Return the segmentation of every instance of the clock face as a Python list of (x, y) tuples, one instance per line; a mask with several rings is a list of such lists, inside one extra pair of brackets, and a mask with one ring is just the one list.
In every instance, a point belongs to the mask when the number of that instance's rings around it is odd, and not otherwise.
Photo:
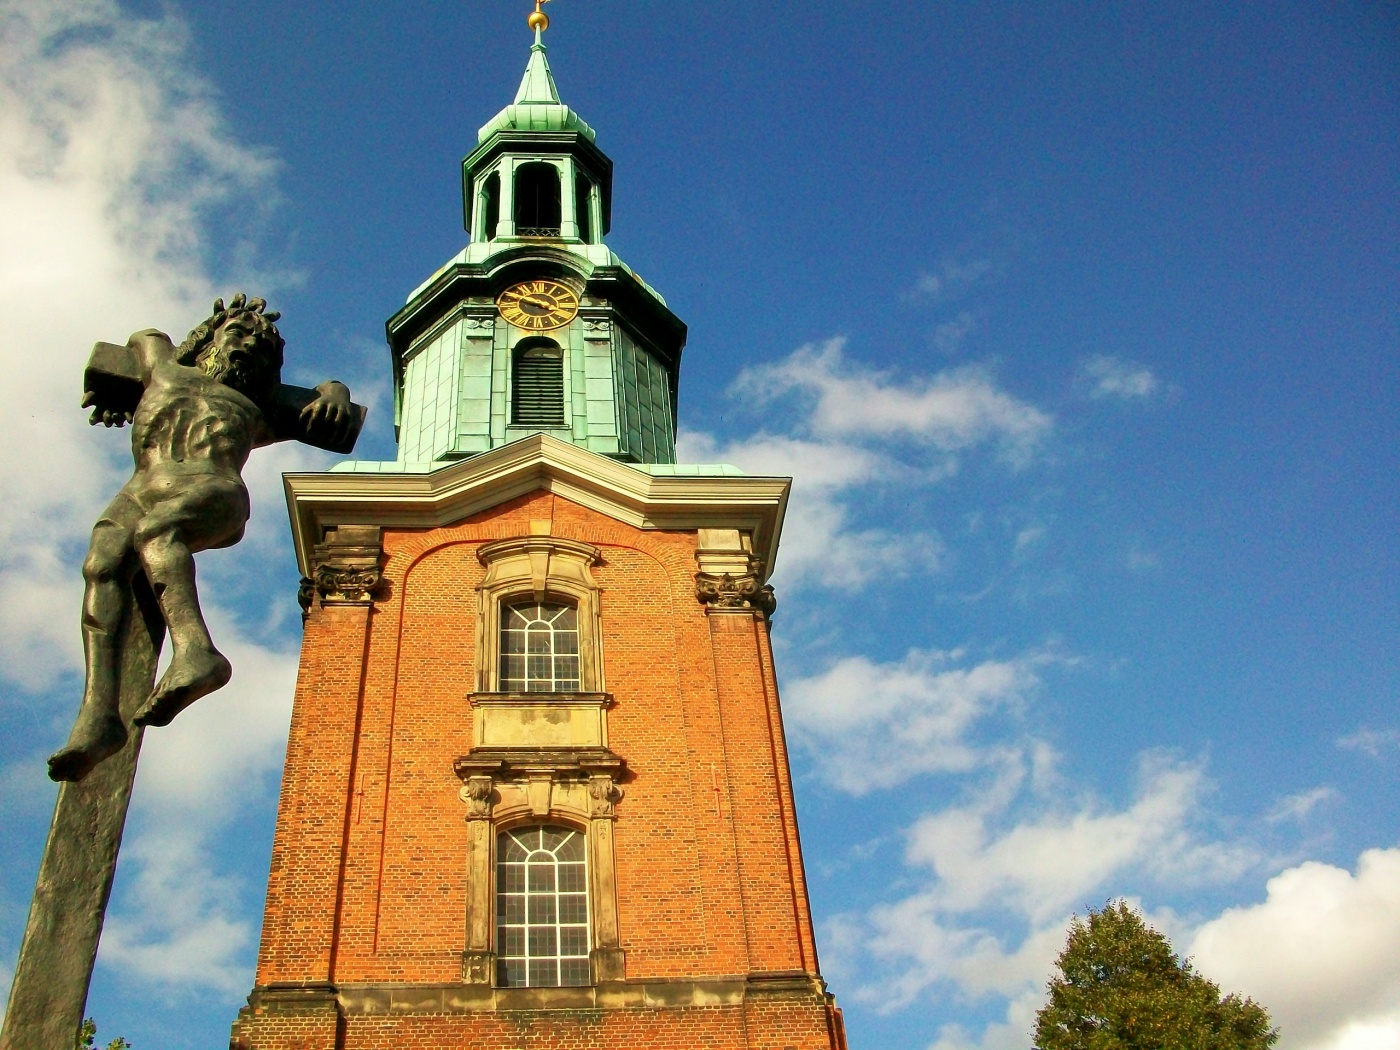
[(530, 331), (545, 331), (557, 329), (569, 324), (577, 314), (579, 307), (578, 295), (568, 286), (553, 280), (534, 280), (517, 284), (501, 293), (497, 299), (498, 310), (503, 318), (516, 327)]

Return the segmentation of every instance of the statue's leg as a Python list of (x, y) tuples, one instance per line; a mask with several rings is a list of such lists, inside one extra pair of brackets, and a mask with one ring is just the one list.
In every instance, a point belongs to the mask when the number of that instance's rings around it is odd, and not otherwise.
[(231, 678), (231, 666), (213, 644), (198, 601), (193, 550), (209, 549), (242, 529), (248, 514), (247, 496), (241, 485), (210, 476), (191, 483), (181, 497), (161, 503), (142, 519), (135, 532), (135, 549), (156, 594), (170, 634), (172, 649), (171, 663), (146, 704), (133, 716), (136, 725), (167, 725), (179, 712), (199, 698), (222, 687)]
[(140, 508), (119, 496), (94, 528), (89, 550), (83, 566), (85, 585), (82, 620), (82, 631), (86, 670), (86, 682), (80, 709), (66, 746), (49, 758), (50, 777), (62, 781), (80, 781), (97, 763), (121, 750), (128, 737), (119, 709), (121, 666), (120, 635), (132, 601), (130, 577), (136, 568), (130, 526), (121, 519), (139, 516)]

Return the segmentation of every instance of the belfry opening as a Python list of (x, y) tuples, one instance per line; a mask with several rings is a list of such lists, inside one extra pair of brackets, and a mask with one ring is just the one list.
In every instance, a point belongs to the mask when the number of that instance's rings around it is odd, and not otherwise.
[(514, 100), (482, 127), (462, 166), (464, 245), (387, 320), (397, 457), (285, 476), (306, 620), (255, 982), (230, 1041), (239, 1050), (674, 1048), (845, 1050), (841, 1014), (821, 975), (807, 893), (770, 633), (777, 600), (768, 579), (777, 560), (790, 479), (749, 476), (725, 464), (676, 464), (677, 388), (687, 329), (661, 296), (608, 247), (613, 168), (590, 126), (561, 101), (542, 39), (548, 22), (537, 2), (527, 69)]

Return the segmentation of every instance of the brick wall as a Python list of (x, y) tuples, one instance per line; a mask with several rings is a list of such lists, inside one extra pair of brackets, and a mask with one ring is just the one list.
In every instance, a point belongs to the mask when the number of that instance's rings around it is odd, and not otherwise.
[[(385, 583), (374, 605), (314, 607), (306, 626), (277, 830), (253, 1004), (235, 1029), (235, 1044), (254, 1050), (395, 1047), (831, 1047), (845, 1044), (827, 997), (821, 994), (767, 626), (752, 613), (710, 613), (694, 596), (696, 533), (640, 530), (546, 492), (538, 491), (444, 529), (385, 531)], [(473, 747), (470, 695), (476, 688), (477, 547), (530, 533), (530, 522), (546, 519), (552, 535), (598, 546), (605, 685), (616, 701), (608, 716), (610, 748), (628, 762), (629, 776), (614, 826), (618, 917), (628, 982), (742, 982), (754, 975), (788, 975), (788, 983), (720, 1005), (531, 1010), (476, 1009), (386, 1017), (347, 1011), (343, 987), (448, 986), (460, 980), (465, 933), (467, 824), (452, 761)]]

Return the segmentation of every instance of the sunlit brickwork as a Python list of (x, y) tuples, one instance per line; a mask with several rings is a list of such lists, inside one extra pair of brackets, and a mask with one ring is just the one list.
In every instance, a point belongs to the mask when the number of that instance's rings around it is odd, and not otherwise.
[[(373, 1048), (733, 1047), (808, 1050), (845, 1046), (839, 1016), (819, 977), (766, 618), (760, 610), (711, 608), (696, 599), (697, 531), (642, 530), (541, 490), (441, 529), (383, 529), (383, 580), (370, 603), (313, 605), (307, 618), (254, 992), (234, 1028), (233, 1046), (248, 1050), (369, 1050)], [(454, 762), (474, 748), (471, 696), (477, 688), (479, 547), (547, 530), (549, 536), (593, 545), (602, 554), (591, 570), (599, 591), (608, 748), (627, 763), (613, 822), (617, 937), (626, 966), (590, 988), (501, 989), (493, 981), (463, 980), (470, 884), (467, 808)]]

